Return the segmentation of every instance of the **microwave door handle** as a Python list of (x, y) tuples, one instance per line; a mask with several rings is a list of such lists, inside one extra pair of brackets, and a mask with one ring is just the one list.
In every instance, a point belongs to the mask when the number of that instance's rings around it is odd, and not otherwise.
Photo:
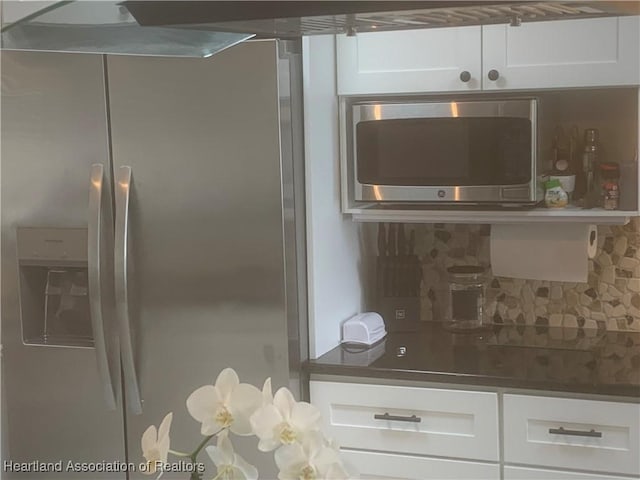
[[(113, 228), (109, 214), (105, 214), (105, 208), (103, 200), (104, 193), (104, 166), (100, 164), (94, 164), (91, 169), (89, 195), (88, 247), (87, 252), (89, 303), (91, 320), (98, 370), (102, 386), (104, 399), (108, 409), (113, 411), (116, 407), (116, 403), (112, 379), (110, 370), (103, 317), (103, 303), (105, 299), (103, 295), (102, 266), (102, 259), (103, 248), (109, 248), (111, 245), (103, 245), (103, 222), (109, 229)], [(106, 238), (113, 238), (113, 231), (107, 232)]]
[(128, 251), (130, 195), (132, 174), (131, 166), (121, 166), (118, 170), (115, 183), (116, 207), (115, 252), (115, 288), (116, 310), (119, 326), (121, 350), (121, 355), (128, 407), (132, 414), (142, 414), (142, 404), (135, 366), (135, 360), (129, 312), (128, 283)]

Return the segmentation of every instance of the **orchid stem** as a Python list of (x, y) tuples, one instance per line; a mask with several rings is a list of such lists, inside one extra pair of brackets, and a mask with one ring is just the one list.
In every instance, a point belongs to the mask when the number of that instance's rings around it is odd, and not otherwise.
[(197, 457), (197, 456), (200, 452), (212, 438), (216, 436), (220, 431), (208, 436), (203, 439), (205, 440), (202, 441), (191, 455), (188, 455), (192, 460), (194, 463)]
[[(219, 434), (224, 428), (211, 435), (205, 437), (201, 443), (197, 447), (194, 452), (189, 455), (184, 455), (189, 458), (190, 458), (191, 462), (195, 467), (197, 457), (200, 452), (207, 444), (211, 439)], [(194, 469), (191, 475), (191, 480), (200, 480), (202, 475), (196, 471), (198, 470), (194, 468)]]
[(178, 452), (180, 451), (169, 450), (169, 454), (170, 453), (176, 456), (181, 457), (189, 457), (192, 456), (188, 453)]

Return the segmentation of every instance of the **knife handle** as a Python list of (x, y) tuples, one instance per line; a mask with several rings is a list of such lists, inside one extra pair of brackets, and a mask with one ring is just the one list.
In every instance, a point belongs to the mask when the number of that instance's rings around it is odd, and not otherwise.
[(388, 257), (387, 256), (387, 234), (384, 223), (378, 223), (378, 235), (377, 242), (378, 246), (377, 277), (377, 294), (383, 297), (388, 296), (389, 284)]
[(396, 224), (390, 223), (388, 228), (387, 245), (387, 251), (389, 256), (397, 256), (396, 243)]
[(396, 242), (397, 238), (397, 224), (390, 223), (388, 228), (387, 245), (388, 256), (387, 259), (387, 265), (388, 285), (387, 296), (393, 297), (397, 296), (397, 282), (398, 278), (397, 271), (397, 246)]
[(391, 296), (391, 268), (390, 263), (391, 259), (387, 256), (380, 258), (381, 262), (382, 279), (382, 283), (383, 287), (382, 294), (383, 297), (387, 297)]
[(377, 240), (378, 252), (378, 256), (382, 257), (387, 255), (387, 244), (385, 227), (384, 223), (378, 223), (378, 236)]
[(409, 236), (408, 249), (408, 255), (414, 255), (415, 245), (415, 231), (413, 228), (410, 232)]
[(385, 283), (384, 267), (385, 257), (378, 256), (376, 260), (376, 296), (380, 297), (384, 295)]
[(397, 245), (398, 255), (406, 255), (406, 250), (405, 248), (407, 244), (405, 234), (404, 226), (401, 222), (397, 227)]
[(422, 266), (420, 260), (418, 256), (414, 256), (413, 270), (414, 274), (413, 282), (414, 282), (413, 288), (414, 292), (414, 296), (419, 297), (420, 295), (420, 290), (422, 282), (423, 275)]

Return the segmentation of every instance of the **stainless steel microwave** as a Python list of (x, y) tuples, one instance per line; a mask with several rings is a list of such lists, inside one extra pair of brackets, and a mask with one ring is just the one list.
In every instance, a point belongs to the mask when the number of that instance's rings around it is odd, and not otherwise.
[(343, 180), (350, 199), (359, 202), (390, 204), (398, 203), (526, 206), (536, 204), (540, 199), (536, 188), (537, 100), (529, 98), (519, 99), (447, 101), (404, 100), (400, 101), (376, 101), (349, 99), (342, 104), (342, 142)]

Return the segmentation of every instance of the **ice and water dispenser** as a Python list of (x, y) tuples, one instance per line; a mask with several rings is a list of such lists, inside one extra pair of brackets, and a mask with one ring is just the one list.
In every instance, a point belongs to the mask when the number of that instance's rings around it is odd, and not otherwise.
[(87, 251), (87, 228), (43, 228), (17, 227), (17, 247), (20, 288), (21, 316), (23, 343), (31, 345), (41, 345), (79, 347), (94, 347), (89, 301)]

